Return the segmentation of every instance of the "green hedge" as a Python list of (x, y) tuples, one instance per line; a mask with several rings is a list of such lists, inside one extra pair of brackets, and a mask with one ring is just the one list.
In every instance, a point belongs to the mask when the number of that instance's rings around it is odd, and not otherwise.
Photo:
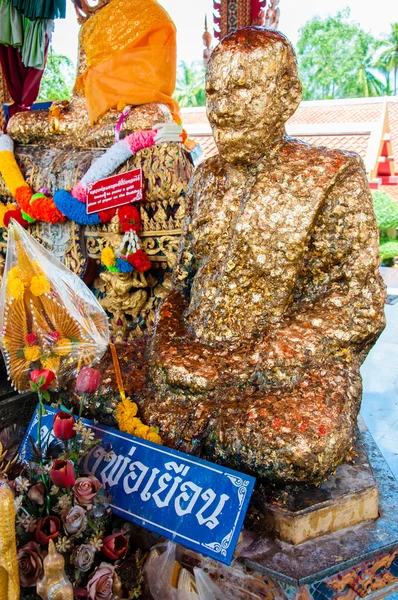
[(381, 191), (372, 191), (374, 209), (378, 227), (381, 230), (392, 228), (398, 228), (398, 205), (392, 197), (388, 193)]

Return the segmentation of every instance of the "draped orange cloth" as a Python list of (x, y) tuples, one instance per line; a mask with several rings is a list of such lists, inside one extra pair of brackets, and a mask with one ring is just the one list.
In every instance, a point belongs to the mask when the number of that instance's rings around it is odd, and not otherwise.
[(165, 10), (154, 0), (113, 0), (92, 16), (82, 27), (80, 35), (80, 44), (85, 55), (87, 67), (77, 81), (77, 86), (83, 89), (86, 100), (91, 125), (110, 108), (123, 108), (127, 105), (139, 105), (153, 102), (167, 104), (174, 115), (179, 113), (178, 103), (172, 98), (175, 86), (176, 74), (176, 30), (173, 22)]

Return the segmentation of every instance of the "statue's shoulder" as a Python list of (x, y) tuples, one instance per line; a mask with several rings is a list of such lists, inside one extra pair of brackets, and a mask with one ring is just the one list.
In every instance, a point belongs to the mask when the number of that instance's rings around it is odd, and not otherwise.
[(308, 170), (318, 171), (326, 169), (330, 177), (347, 170), (354, 170), (359, 169), (365, 171), (364, 163), (361, 157), (356, 153), (309, 144), (299, 139), (288, 137), (285, 142), (283, 152), (289, 161), (295, 164), (298, 170), (301, 168)]

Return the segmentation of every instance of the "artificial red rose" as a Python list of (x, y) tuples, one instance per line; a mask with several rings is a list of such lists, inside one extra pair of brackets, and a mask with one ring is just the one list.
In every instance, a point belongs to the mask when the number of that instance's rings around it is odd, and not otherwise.
[(93, 500), (98, 493), (101, 488), (101, 484), (97, 478), (91, 475), (87, 477), (81, 477), (77, 479), (73, 487), (72, 491), (75, 497), (77, 503), (88, 508), (91, 508)]
[(108, 559), (112, 560), (116, 560), (124, 557), (127, 552), (128, 548), (128, 541), (126, 537), (121, 533), (115, 533), (117, 534), (110, 535), (103, 539), (103, 544), (102, 551)]
[(13, 219), (18, 222), (18, 223), (24, 227), (28, 227), (27, 226), (29, 223), (23, 217), (20, 209), (13, 209), (15, 210), (10, 210), (5, 213), (3, 218), (3, 222), (4, 226), (8, 228), (10, 220)]
[(26, 342), (30, 345), (35, 345), (37, 341), (37, 335), (33, 333), (31, 333), (25, 336), (27, 337), (25, 338)]
[(57, 459), (59, 460), (55, 460), (49, 474), (51, 479), (55, 486), (62, 488), (68, 488), (74, 485), (76, 479), (74, 469), (72, 463), (66, 460)]
[(139, 210), (135, 207), (130, 205), (126, 205), (119, 208), (118, 213), (120, 225), (122, 232), (127, 232), (132, 231), (137, 232), (141, 230), (141, 218)]
[(116, 210), (115, 208), (111, 208), (111, 209), (102, 210), (97, 213), (102, 223), (106, 223), (110, 221), (115, 215), (116, 214)]
[(43, 573), (43, 561), (37, 542), (31, 541), (18, 550), (17, 558), (18, 562), (20, 583), (21, 587), (32, 587), (36, 584), (37, 580), (41, 578)]
[(113, 588), (115, 577), (115, 570), (113, 566), (107, 563), (103, 562), (95, 571), (89, 582), (88, 580), (87, 588), (89, 600), (113, 600), (114, 597)]
[(61, 440), (69, 440), (75, 436), (76, 432), (74, 431), (75, 419), (73, 415), (64, 411), (59, 411), (55, 416), (53, 422), (53, 430), (55, 437)]
[(45, 492), (46, 492), (44, 484), (40, 482), (30, 487), (27, 493), (28, 498), (40, 506), (44, 505), (45, 499)]
[(47, 545), (50, 539), (54, 540), (57, 539), (60, 531), (61, 523), (59, 518), (54, 516), (48, 516), (39, 520), (36, 527), (35, 535), (37, 542), (43, 545)]
[(83, 367), (80, 371), (77, 378), (76, 383), (76, 389), (77, 393), (81, 394), (86, 393), (92, 393), (98, 390), (100, 379), (100, 372), (95, 369), (87, 367)]
[(52, 382), (55, 378), (55, 374), (52, 371), (45, 369), (42, 370), (33, 370), (30, 374), (30, 379), (35, 383), (37, 382), (39, 378), (43, 376), (45, 380), (43, 384), (38, 388), (42, 391), (48, 389)]
[(151, 268), (151, 263), (146, 253), (142, 249), (138, 249), (134, 254), (129, 254), (128, 259), (129, 263), (133, 266), (136, 271), (141, 272), (145, 272)]
[(52, 342), (56, 342), (60, 339), (61, 335), (60, 332), (56, 331), (54, 331), (50, 333), (49, 336)]

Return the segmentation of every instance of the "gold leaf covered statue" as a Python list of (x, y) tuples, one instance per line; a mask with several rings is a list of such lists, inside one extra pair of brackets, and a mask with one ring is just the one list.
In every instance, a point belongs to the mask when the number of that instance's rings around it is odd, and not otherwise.
[(37, 584), (37, 592), (43, 600), (74, 600), (73, 588), (65, 573), (64, 568), (65, 562), (63, 556), (56, 551), (54, 541), (50, 538), (49, 543), (48, 554), (45, 558), (43, 563), (44, 569), (44, 576)]
[(213, 51), (206, 76), (207, 112), (220, 155), (205, 161), (193, 174), (187, 201), (187, 212), (172, 289), (162, 304), (149, 355), (151, 388), (141, 406), (145, 422), (158, 424), (165, 443), (263, 477), (284, 481), (306, 482), (323, 480), (345, 457), (354, 441), (362, 388), (359, 367), (384, 326), (384, 287), (379, 272), (378, 235), (369, 188), (361, 159), (355, 154), (313, 146), (286, 136), (285, 123), (295, 111), (302, 97), (293, 48), (283, 34), (261, 28), (247, 28), (230, 34)]
[(47, 369), (55, 373), (57, 386), (62, 386), (67, 380), (76, 376), (81, 366), (99, 361), (106, 350), (109, 339), (108, 318), (91, 292), (83, 282), (56, 259), (26, 232), (16, 221), (12, 221), (8, 230), (6, 265), (0, 295), (0, 309), (1, 345), (9, 377), (17, 390), (21, 392), (26, 391), (31, 371), (36, 370)]

